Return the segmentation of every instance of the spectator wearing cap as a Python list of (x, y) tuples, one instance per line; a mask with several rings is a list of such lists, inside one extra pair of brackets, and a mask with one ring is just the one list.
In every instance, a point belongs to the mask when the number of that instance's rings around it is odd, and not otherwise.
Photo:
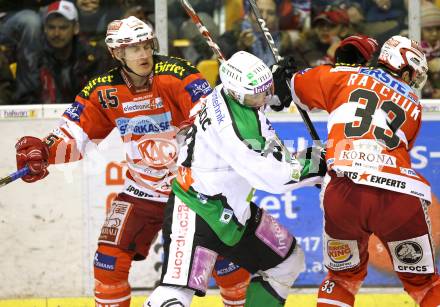
[(350, 34), (349, 29), (350, 22), (347, 12), (344, 10), (338, 8), (320, 12), (313, 20), (312, 25), (312, 29), (306, 33), (298, 47), (304, 59), (305, 59), (309, 66), (313, 67), (324, 64), (329, 64), (333, 62), (334, 52), (339, 45), (340, 41)]
[(89, 78), (96, 74), (101, 72), (104, 68), (99, 65), (103, 62), (98, 55), (106, 53), (87, 44), (80, 42), (77, 36), (79, 32), (78, 13), (76, 8), (72, 2), (63, 0), (54, 2), (49, 5), (43, 17), (43, 23), (42, 46), (38, 60), (36, 73), (27, 71), (21, 67), (28, 67), (27, 63), (17, 62), (17, 75), (22, 74), (20, 80), (25, 82), (17, 83), (15, 95), (16, 102), (22, 104), (49, 103), (71, 103), (74, 99), (77, 92), (79, 92)]
[(422, 91), (423, 98), (431, 98), (440, 99), (440, 9), (432, 3), (424, 3), (421, 9), (421, 19), (422, 35), (421, 46), (427, 58), (429, 70), (428, 73), (428, 80)]

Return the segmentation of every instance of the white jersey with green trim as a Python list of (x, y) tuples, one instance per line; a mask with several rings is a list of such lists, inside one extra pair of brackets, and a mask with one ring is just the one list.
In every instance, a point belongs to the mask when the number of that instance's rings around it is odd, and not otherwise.
[[(246, 221), (250, 216), (250, 203), (255, 189), (263, 190), (272, 193), (282, 193), (297, 187), (307, 185), (312, 185), (312, 180), (298, 182), (301, 174), (301, 165), (282, 144), (264, 113), (258, 110), (244, 106), (226, 95), (222, 89), (222, 85), (218, 85), (210, 95), (201, 100), (202, 105), (201, 110), (197, 116), (195, 122), (186, 135), (185, 141), (180, 150), (178, 162), (179, 168), (177, 179), (173, 185), (173, 192), (180, 198), (203, 207), (209, 205), (211, 200), (221, 200), (222, 205), (225, 210), (232, 210), (236, 219), (241, 225), (245, 225)], [(197, 212), (191, 204), (186, 204)]]

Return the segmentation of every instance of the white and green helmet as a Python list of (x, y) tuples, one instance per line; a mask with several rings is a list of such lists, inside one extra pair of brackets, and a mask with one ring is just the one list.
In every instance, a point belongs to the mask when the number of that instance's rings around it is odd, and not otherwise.
[(219, 73), (221, 81), (226, 92), (230, 92), (243, 105), (245, 95), (253, 95), (262, 93), (273, 88), (273, 79), (271, 71), (265, 63), (257, 57), (245, 51), (238, 51), (228, 60), (223, 62), (220, 66)]

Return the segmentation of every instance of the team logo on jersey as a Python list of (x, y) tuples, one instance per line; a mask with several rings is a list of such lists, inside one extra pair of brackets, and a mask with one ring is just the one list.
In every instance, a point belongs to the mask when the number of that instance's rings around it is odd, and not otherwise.
[(82, 103), (81, 105), (80, 103), (75, 101), (70, 107), (66, 109), (63, 115), (67, 116), (70, 120), (77, 122), (79, 122), (80, 118), (81, 115), (85, 107)]
[(336, 263), (341, 263), (349, 261), (353, 256), (352, 252), (348, 243), (342, 241), (334, 240), (329, 240), (327, 243), (327, 251), (328, 255), (333, 262)]
[(395, 251), (395, 253), (399, 260), (404, 263), (409, 264), (415, 264), (419, 262), (422, 258), (423, 256), (423, 251), (421, 246), (417, 243), (413, 241), (405, 241), (407, 242), (403, 242), (396, 246)]
[(143, 161), (148, 165), (154, 167), (164, 167), (169, 165), (175, 161), (177, 157), (177, 147), (174, 141), (167, 138), (152, 138), (146, 139), (138, 143), (138, 148), (143, 158)]
[(212, 92), (212, 89), (209, 84), (205, 79), (197, 79), (189, 83), (185, 88), (185, 90), (190, 94), (192, 102), (196, 102), (197, 101), (203, 96), (205, 96)]

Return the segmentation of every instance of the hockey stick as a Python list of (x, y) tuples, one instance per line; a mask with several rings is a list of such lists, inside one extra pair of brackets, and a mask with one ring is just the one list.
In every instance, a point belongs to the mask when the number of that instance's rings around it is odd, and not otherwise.
[(5, 177), (0, 179), (0, 187), (4, 186), (28, 174), (29, 172), (30, 171), (28, 166), (26, 166)]
[(194, 23), (197, 27), (199, 31), (205, 39), (213, 51), (218, 57), (219, 61), (222, 62), (226, 59), (225, 58), (219, 47), (217, 43), (214, 42), (207, 28), (206, 28), (201, 20), (191, 5), (187, 0), (180, 0), (180, 3)]
[[(256, 4), (255, 0), (248, 0), (252, 10), (255, 16), (259, 26), (265, 37), (267, 43), (269, 47), (276, 62), (280, 61), (282, 57), (281, 57), (270, 32), (266, 25), (265, 21), (262, 17), (260, 12)], [(301, 108), (297, 106), (298, 111), (302, 118), (311, 137), (316, 143), (322, 147), (322, 143), (320, 138), (317, 132), (306, 111), (302, 110)], [(290, 90), (291, 87), (288, 80), (286, 80), (286, 81)]]

